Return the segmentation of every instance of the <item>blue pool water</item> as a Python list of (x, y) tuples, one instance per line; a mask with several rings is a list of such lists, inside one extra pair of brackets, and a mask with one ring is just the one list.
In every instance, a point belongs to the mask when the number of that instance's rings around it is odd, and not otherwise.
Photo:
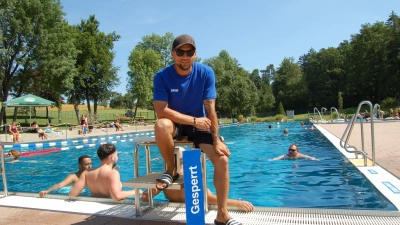
[[(305, 130), (298, 121), (289, 123), (273, 124), (272, 129), (268, 129), (268, 123), (264, 124), (233, 126), (221, 128), (220, 132), (231, 152), (230, 163), (230, 189), (229, 198), (246, 200), (252, 202), (255, 206), (276, 207), (301, 207), (324, 208), (397, 210), (350, 162), (317, 130)], [(92, 157), (94, 167), (100, 166), (100, 162), (96, 156), (97, 147), (60, 151), (48, 154), (29, 157), (21, 157), (19, 162), (6, 164), (9, 191), (32, 192), (38, 192), (47, 188), (60, 181), (70, 173), (77, 171), (77, 159), (80, 155), (87, 154)], [(120, 142), (116, 144), (119, 152), (119, 163), (122, 182), (133, 178), (133, 142)], [(290, 143), (296, 143), (299, 147), (300, 152), (318, 158), (320, 161), (302, 160), (287, 160), (271, 161), (272, 158), (286, 153)], [(213, 168), (209, 161), (207, 165), (208, 181), (208, 187), (215, 193), (212, 180)], [(144, 149), (139, 152), (140, 162), (140, 174), (145, 174)], [(152, 161), (153, 171), (162, 171), (162, 161)], [(151, 158), (161, 157), (156, 147), (151, 147)], [(53, 192), (67, 195), (71, 187), (67, 187)], [(157, 200), (165, 201), (164, 195), (155, 196)], [(283, 134), (283, 128), (289, 128), (289, 134)], [(82, 195), (90, 196), (89, 192), (85, 190)]]

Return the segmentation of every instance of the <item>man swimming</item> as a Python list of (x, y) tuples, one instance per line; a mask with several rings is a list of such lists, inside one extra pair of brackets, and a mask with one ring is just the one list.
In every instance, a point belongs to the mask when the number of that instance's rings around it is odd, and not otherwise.
[(292, 144), (289, 146), (288, 153), (289, 154), (285, 154), (275, 158), (272, 159), (275, 160), (279, 160), (283, 159), (284, 160), (299, 159), (303, 159), (318, 160), (314, 157), (313, 157), (303, 154), (300, 153), (299, 150), (298, 146), (296, 144)]

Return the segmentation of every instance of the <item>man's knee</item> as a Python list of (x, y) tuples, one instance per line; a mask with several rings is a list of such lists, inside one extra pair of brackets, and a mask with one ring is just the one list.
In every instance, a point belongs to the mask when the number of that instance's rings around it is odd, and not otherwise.
[(224, 155), (225, 156), (219, 156), (215, 162), (214, 165), (215, 168), (227, 168), (228, 166), (229, 159), (228, 157)]
[(164, 118), (160, 118), (162, 119), (158, 119), (155, 125), (155, 129), (156, 133), (159, 132), (173, 132), (174, 125), (172, 121), (170, 119)]

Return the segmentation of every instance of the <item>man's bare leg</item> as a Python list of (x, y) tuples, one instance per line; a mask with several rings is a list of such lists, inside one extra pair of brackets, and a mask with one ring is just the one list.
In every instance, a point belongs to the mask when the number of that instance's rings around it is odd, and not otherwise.
[(217, 155), (213, 148), (213, 145), (207, 144), (201, 144), (199, 145), (202, 150), (208, 157), (212, 163), (214, 167), (214, 185), (216, 190), (217, 202), (217, 215), (216, 220), (220, 222), (225, 222), (231, 218), (227, 210), (227, 203), (229, 188), (229, 179), (228, 156), (223, 156)]
[[(167, 166), (167, 168), (166, 172), (173, 176), (176, 174), (175, 164), (174, 159), (174, 143), (173, 138), (175, 135), (175, 126), (171, 120), (164, 118), (160, 118), (162, 119), (158, 119), (155, 125), (155, 132), (156, 142), (160, 152)], [(157, 182), (156, 185), (159, 189), (164, 189), (166, 186), (166, 184), (162, 182)]]
[[(227, 199), (227, 206), (232, 207), (236, 207), (246, 212), (250, 212), (254, 210), (254, 206), (250, 203), (251, 202), (238, 200), (231, 199)], [(209, 205), (217, 205), (217, 196), (213, 194), (209, 189), (207, 192), (207, 201)]]

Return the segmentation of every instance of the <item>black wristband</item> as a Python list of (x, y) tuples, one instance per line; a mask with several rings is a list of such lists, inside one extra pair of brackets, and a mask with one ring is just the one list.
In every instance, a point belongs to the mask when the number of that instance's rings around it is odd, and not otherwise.
[(197, 118), (193, 117), (194, 121), (194, 127), (196, 124), (196, 119)]

